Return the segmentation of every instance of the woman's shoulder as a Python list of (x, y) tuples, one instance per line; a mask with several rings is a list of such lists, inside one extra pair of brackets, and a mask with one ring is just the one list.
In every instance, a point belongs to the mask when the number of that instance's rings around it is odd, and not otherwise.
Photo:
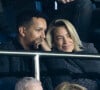
[(98, 53), (98, 51), (94, 45), (93, 43), (82, 42), (83, 46), (84, 52), (91, 53)]

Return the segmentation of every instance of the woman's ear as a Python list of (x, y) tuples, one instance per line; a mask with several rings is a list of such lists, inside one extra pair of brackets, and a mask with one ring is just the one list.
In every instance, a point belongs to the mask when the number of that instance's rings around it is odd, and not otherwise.
[(18, 31), (19, 29), (19, 34), (23, 37), (25, 37), (25, 27), (24, 28), (23, 26), (19, 27)]

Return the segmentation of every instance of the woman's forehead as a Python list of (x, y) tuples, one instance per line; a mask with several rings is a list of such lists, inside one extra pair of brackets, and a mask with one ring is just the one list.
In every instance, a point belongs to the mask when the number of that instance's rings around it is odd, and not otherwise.
[(56, 27), (54, 31), (54, 33), (68, 33), (67, 27), (66, 29), (64, 26), (59, 26), (61, 27)]

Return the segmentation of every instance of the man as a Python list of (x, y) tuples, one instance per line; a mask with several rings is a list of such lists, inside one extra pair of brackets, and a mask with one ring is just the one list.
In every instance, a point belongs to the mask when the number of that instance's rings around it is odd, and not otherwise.
[[(44, 16), (43, 16), (39, 13), (36, 12), (35, 14), (35, 12), (31, 13), (28, 11), (29, 12), (25, 12), (24, 11), (23, 16), (19, 16), (17, 22), (18, 20), (17, 24), (18, 28), (18, 33), (19, 41), (22, 46), (25, 50), (29, 50), (38, 49), (40, 44), (43, 50), (44, 50), (48, 49), (47, 50), (50, 48), (46, 47), (45, 43), (46, 45), (44, 38), (45, 40), (45, 33), (47, 26), (47, 24)], [(32, 16), (33, 15), (35, 16)]]
[[(17, 33), (16, 38), (15, 38), (12, 40), (5, 43), (2, 43), (0, 47), (1, 47), (1, 50), (7, 50), (20, 51), (18, 50), (25, 51), (30, 51), (30, 50), (34, 52), (35, 51), (44, 51), (48, 50), (49, 51), (50, 49), (47, 45), (45, 41), (45, 32), (47, 27), (46, 18), (45, 20), (45, 15), (44, 15), (37, 11), (26, 10), (22, 12), (17, 16)], [(5, 55), (5, 56), (0, 55), (0, 72), (3, 74), (12, 75), (21, 76), (26, 76), (24, 75), (33, 76), (34, 74), (34, 61), (32, 57), (28, 56), (9, 56)], [(42, 61), (42, 60), (40, 61), (41, 73), (42, 71), (46, 72), (46, 69)], [(43, 82), (45, 83), (45, 81), (43, 78)]]
[(24, 77), (24, 78), (18, 81), (15, 86), (15, 90), (43, 90), (43, 88), (40, 81), (39, 81), (32, 77)]
[[(22, 50), (27, 51), (31, 50), (35, 51), (39, 50), (42, 51), (49, 50), (49, 47), (46, 45), (45, 40), (45, 33), (47, 26), (47, 25), (46, 21), (45, 16), (38, 12), (34, 11), (27, 10), (25, 11), (24, 11), (20, 14), (19, 15), (17, 18), (17, 33), (16, 37), (12, 40), (6, 43), (7, 44), (3, 43), (2, 42), (1, 49), (4, 50), (19, 50), (17, 51)], [(10, 70), (11, 69), (10, 71), (14, 72), (16, 71), (20, 71), (20, 70), (24, 71), (25, 67), (22, 63), (25, 63), (24, 59), (27, 59), (23, 57), (18, 57), (20, 58), (23, 58), (23, 60), (18, 60), (19, 61), (15, 60), (15, 61), (11, 60), (14, 62), (17, 61), (16, 62), (20, 61), (20, 64), (17, 65), (16, 63), (17, 66), (12, 65), (14, 64), (8, 65), (6, 67), (8, 66), (8, 69), (3, 69), (3, 71), (4, 73), (4, 70), (9, 71), (9, 66), (10, 68), (11, 66)], [(29, 63), (32, 60), (28, 60)], [(9, 59), (8, 56), (7, 59)], [(13, 58), (11, 57), (10, 57), (11, 59)], [(17, 56), (16, 58), (18, 59), (18, 58)], [(15, 68), (12, 67), (14, 66)], [(14, 57), (13, 59), (15, 59)], [(30, 65), (29, 66), (30, 68)]]

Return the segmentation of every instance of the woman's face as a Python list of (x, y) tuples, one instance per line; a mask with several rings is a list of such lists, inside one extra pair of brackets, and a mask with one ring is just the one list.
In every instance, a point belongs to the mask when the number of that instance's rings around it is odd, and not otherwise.
[(70, 36), (67, 30), (64, 26), (60, 26), (62, 27), (57, 27), (55, 31), (54, 32), (54, 42), (53, 43), (54, 47), (55, 47), (59, 50), (65, 52), (72, 52), (74, 48), (74, 42)]

